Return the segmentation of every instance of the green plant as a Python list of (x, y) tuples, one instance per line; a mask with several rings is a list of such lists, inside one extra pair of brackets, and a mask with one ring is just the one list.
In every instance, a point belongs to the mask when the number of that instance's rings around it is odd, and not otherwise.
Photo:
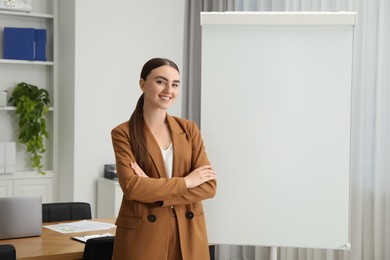
[(41, 163), (42, 157), (46, 150), (44, 146), (43, 137), (48, 138), (49, 136), (46, 124), (45, 116), (49, 110), (48, 106), (50, 102), (49, 98), (49, 94), (47, 90), (38, 88), (39, 87), (23, 82), (16, 85), (9, 100), (9, 102), (16, 106), (16, 114), (19, 118), (19, 132), (18, 141), (25, 145), (26, 149), (30, 156), (32, 167), (37, 169), (40, 174), (44, 175), (43, 166)]

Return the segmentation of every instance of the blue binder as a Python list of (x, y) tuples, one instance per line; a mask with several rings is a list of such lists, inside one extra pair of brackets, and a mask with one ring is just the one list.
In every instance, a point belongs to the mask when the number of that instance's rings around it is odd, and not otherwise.
[(46, 61), (46, 30), (44, 29), (36, 29), (35, 32), (35, 60), (44, 61)]
[(34, 49), (35, 29), (31, 28), (16, 28), (4, 27), (4, 34), (3, 38), (4, 42), (4, 59), (28, 60), (34, 60)]

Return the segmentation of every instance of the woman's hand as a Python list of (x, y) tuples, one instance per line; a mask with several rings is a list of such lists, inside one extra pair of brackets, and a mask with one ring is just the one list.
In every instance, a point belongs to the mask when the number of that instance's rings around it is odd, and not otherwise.
[(136, 162), (131, 162), (131, 167), (136, 174), (140, 177), (144, 177), (148, 178), (148, 177), (144, 172), (139, 166)]
[(198, 186), (208, 181), (215, 179), (216, 177), (211, 165), (203, 165), (205, 166), (201, 166), (193, 171), (183, 179), (186, 181), (187, 188), (193, 188)]

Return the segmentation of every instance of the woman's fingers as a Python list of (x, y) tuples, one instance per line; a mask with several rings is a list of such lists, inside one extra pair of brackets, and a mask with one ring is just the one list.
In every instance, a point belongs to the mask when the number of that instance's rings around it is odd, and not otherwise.
[(210, 180), (215, 178), (215, 173), (210, 165), (205, 165), (207, 166), (202, 166), (198, 168), (198, 173), (200, 178), (205, 179), (206, 179), (206, 181)]
[(201, 166), (196, 169), (184, 178), (186, 182), (187, 188), (193, 188), (198, 186), (208, 181), (212, 180), (216, 178), (215, 173), (210, 165), (204, 165), (206, 166)]
[(144, 172), (139, 166), (136, 162), (131, 162), (131, 167), (136, 174), (141, 177), (148, 177)]

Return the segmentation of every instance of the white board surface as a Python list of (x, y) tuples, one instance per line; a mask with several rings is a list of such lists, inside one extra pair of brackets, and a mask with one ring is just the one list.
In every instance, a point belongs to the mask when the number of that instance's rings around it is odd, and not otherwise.
[[(230, 22), (215, 24), (213, 19), (207, 21), (213, 13), (201, 13), (208, 19), (202, 21), (202, 78), (201, 101), (201, 129), (209, 158), (217, 174), (217, 194), (215, 198), (205, 201), (205, 206), (209, 243), (221, 244), (253, 245), (287, 247), (349, 249), (350, 143), (350, 131), (353, 23), (329, 24), (323, 21), (321, 25), (310, 24), (310, 17), (302, 24), (277, 23), (245, 24), (234, 25)], [(327, 13), (326, 19), (332, 20), (331, 14)], [(299, 12), (288, 15), (299, 17)], [(251, 13), (258, 16), (271, 14)], [(272, 17), (273, 21), (278, 21), (277, 17)], [(226, 13), (228, 17), (235, 13)], [(344, 13), (350, 17), (352, 13)]]

